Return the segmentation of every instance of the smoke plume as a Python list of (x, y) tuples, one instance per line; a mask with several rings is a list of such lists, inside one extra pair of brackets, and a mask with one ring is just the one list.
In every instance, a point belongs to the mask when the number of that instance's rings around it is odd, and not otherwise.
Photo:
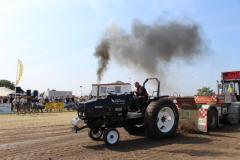
[(104, 72), (107, 68), (107, 66), (109, 62), (110, 58), (109, 49), (109, 42), (107, 40), (103, 40), (96, 48), (95, 56), (99, 59), (99, 67), (97, 71), (98, 78), (98, 82), (100, 82)]
[(199, 55), (203, 54), (205, 49), (205, 45), (204, 40), (200, 32), (200, 27), (196, 23), (183, 21), (182, 22), (176, 21), (171, 21), (166, 23), (162, 23), (158, 22), (152, 25), (143, 24), (143, 23), (139, 21), (135, 21), (132, 26), (131, 32), (129, 34), (116, 25), (111, 25), (107, 30), (102, 40), (96, 49), (95, 55), (99, 60), (99, 67), (97, 72), (98, 76), (98, 80), (100, 81), (104, 73), (107, 68), (108, 63), (111, 57), (115, 58), (117, 62), (126, 66), (133, 67), (150, 75), (162, 75), (165, 73), (165, 69), (172, 61), (177, 60), (181, 60), (188, 61)]

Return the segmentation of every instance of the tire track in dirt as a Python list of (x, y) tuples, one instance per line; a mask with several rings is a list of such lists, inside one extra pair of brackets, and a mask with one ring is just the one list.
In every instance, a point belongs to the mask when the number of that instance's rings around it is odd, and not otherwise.
[(34, 160), (47, 160), (50, 158), (54, 160), (82, 159), (87, 160), (91, 159), (96, 160), (100, 159), (107, 160), (115, 159), (124, 160), (137, 159), (152, 160), (156, 159), (197, 160), (215, 159), (222, 160), (235, 159), (240, 159), (240, 133), (239, 131), (240, 125), (236, 127), (230, 127), (208, 134), (195, 134), (181, 133), (170, 139), (154, 140), (139, 136), (132, 136), (126, 133), (123, 129), (119, 129), (120, 135), (120, 141), (118, 145), (110, 147), (105, 145), (103, 141), (92, 141), (87, 134), (88, 130), (86, 129), (77, 134), (71, 132), (69, 121), (70, 117), (64, 117), (67, 118), (57, 125), (53, 125), (47, 122), (56, 120), (49, 118), (40, 126), (32, 126), (32, 124), (28, 124), (23, 128), (12, 129), (12, 125), (8, 130), (1, 130), (0, 137), (0, 149), (0, 159), (16, 159), (23, 160), (21, 159)]
[(7, 134), (2, 136), (1, 135), (2, 139), (0, 144), (5, 143), (9, 143), (13, 141), (14, 142), (16, 138), (18, 141), (22, 141), (30, 139), (37, 139), (51, 136), (52, 134), (57, 135), (64, 135), (71, 132), (71, 129), (69, 128), (65, 128), (67, 129), (48, 131), (43, 132), (39, 131), (35, 132), (34, 131), (31, 133), (27, 133), (21, 132), (23, 133), (16, 133), (18, 132)]

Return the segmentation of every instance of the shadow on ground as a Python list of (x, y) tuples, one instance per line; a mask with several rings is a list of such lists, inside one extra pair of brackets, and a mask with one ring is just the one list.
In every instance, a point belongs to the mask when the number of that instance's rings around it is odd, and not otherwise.
[(238, 125), (226, 125), (218, 128), (214, 131), (213, 132), (209, 132), (206, 134), (204, 134), (212, 137), (216, 137), (231, 138), (236, 138), (238, 137), (234, 137), (230, 135), (226, 135), (226, 133), (233, 133), (240, 132), (240, 124)]
[(183, 150), (185, 149), (181, 150), (183, 149), (179, 150), (167, 151), (168, 153), (177, 154), (186, 154), (191, 156), (202, 157), (214, 157), (224, 155), (224, 153), (222, 152), (207, 150), (197, 150), (187, 149)]
[[(135, 139), (125, 140), (120, 140), (118, 144), (114, 146), (106, 146), (103, 141), (103, 143), (99, 144), (100, 143), (93, 145), (91, 144), (83, 147), (87, 149), (99, 150), (103, 150), (107, 148), (114, 151), (123, 152), (127, 152), (141, 150), (145, 150), (157, 147), (165, 146), (173, 144), (198, 144), (209, 143), (213, 141), (212, 137), (232, 138), (236, 138), (229, 135), (226, 135), (226, 133), (231, 133), (240, 132), (240, 125), (228, 126), (227, 125), (217, 129), (216, 131), (207, 133), (206, 134), (202, 133), (194, 134), (183, 134), (179, 133), (174, 137), (166, 139), (156, 140), (151, 139), (146, 137), (136, 137)], [(183, 153), (188, 154), (191, 156), (214, 156), (224, 154), (221, 152), (214, 152), (206, 150), (176, 150), (172, 151), (167, 151), (165, 152), (174, 153)]]
[(218, 128), (215, 133), (219, 132), (220, 133), (231, 133), (240, 132), (240, 124), (236, 125), (226, 125), (226, 124), (223, 126)]
[(120, 140), (118, 144), (114, 146), (107, 146), (103, 143), (101, 144), (84, 146), (85, 148), (90, 149), (99, 150), (103, 150), (107, 147), (109, 149), (116, 151), (122, 152), (126, 152), (140, 150), (144, 149), (145, 150), (156, 147), (164, 146), (174, 144), (195, 144), (208, 143), (212, 141), (209, 138), (197, 136), (196, 137), (192, 137), (180, 134), (178, 134), (174, 137), (165, 139), (158, 140), (154, 140), (146, 137), (139, 137), (135, 139), (129, 140)]

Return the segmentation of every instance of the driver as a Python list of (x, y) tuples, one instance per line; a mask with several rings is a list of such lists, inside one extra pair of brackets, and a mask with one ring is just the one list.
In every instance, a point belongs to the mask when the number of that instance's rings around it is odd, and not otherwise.
[(144, 106), (143, 107), (143, 103), (148, 99), (148, 94), (145, 88), (138, 83), (140, 82), (135, 82), (136, 92), (135, 103), (136, 101), (136, 107), (141, 110)]
[(234, 90), (233, 84), (230, 84), (228, 87), (228, 93), (230, 94), (234, 94), (235, 92), (235, 88)]

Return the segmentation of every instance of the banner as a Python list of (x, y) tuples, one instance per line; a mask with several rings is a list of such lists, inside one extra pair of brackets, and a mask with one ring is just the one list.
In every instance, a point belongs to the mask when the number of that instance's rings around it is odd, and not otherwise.
[(64, 109), (64, 103), (62, 102), (50, 102), (45, 104), (45, 109), (61, 110)]
[(11, 104), (9, 103), (2, 103), (4, 104), (0, 104), (0, 114), (7, 114), (11, 113)]
[(23, 69), (23, 64), (22, 63), (19, 59), (18, 61), (18, 65), (17, 69), (18, 67), (17, 72), (16, 87), (18, 85), (22, 77), (23, 71), (24, 67)]

